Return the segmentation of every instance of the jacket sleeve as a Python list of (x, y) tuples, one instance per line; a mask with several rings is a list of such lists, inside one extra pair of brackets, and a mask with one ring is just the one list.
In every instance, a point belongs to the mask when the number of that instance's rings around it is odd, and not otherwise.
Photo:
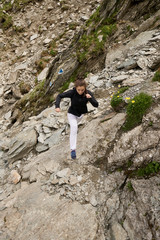
[(71, 98), (73, 95), (74, 90), (70, 90), (59, 94), (56, 99), (55, 106), (57, 108), (61, 107), (60, 106), (60, 103), (62, 98)]
[(88, 98), (88, 100), (94, 107), (98, 107), (98, 105), (99, 105), (97, 101), (94, 97), (92, 93), (88, 90), (87, 91), (89, 95), (90, 93), (91, 97), (92, 98)]

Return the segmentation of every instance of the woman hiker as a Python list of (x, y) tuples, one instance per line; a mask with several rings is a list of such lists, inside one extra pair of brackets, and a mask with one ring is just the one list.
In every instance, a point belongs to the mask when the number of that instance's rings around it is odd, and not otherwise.
[(70, 141), (71, 157), (72, 159), (76, 159), (76, 150), (77, 136), (78, 124), (81, 120), (84, 114), (88, 112), (87, 107), (87, 102), (89, 101), (94, 107), (98, 107), (98, 103), (91, 92), (85, 88), (88, 86), (84, 80), (76, 80), (75, 85), (75, 87), (71, 90), (69, 90), (58, 95), (56, 99), (55, 108), (56, 112), (60, 112), (60, 103), (62, 98), (70, 98), (71, 100), (71, 105), (68, 110), (68, 119), (70, 126)]

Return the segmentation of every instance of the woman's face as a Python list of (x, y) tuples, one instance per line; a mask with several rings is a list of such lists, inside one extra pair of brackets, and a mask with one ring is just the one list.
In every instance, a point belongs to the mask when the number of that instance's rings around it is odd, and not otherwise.
[(76, 90), (80, 96), (81, 95), (85, 92), (85, 87), (83, 86), (78, 86), (77, 88), (76, 86)]

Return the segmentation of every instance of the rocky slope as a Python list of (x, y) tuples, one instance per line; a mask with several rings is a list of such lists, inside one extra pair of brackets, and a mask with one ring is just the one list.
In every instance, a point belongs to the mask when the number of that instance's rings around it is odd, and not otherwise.
[[(1, 56), (0, 71), (1, 77), (0, 82), (1, 86), (0, 91), (1, 98), (0, 105), (0, 111), (1, 115), (5, 113), (12, 108), (17, 99), (21, 98), (23, 94), (34, 88), (37, 82), (44, 80), (46, 73), (46, 68), (43, 74), (37, 75), (48, 65), (53, 61), (55, 54), (59, 54), (67, 49), (73, 39), (74, 35), (77, 35), (81, 27), (84, 23), (98, 6), (100, 2), (99, 0), (91, 1), (53, 1), (49, 0), (39, 1), (28, 1), (29, 4), (23, 6), (23, 0), (22, 1), (22, 8), (18, 11), (14, 11), (7, 13), (11, 15), (13, 23), (11, 24), (14, 26), (8, 29), (1, 28), (0, 35), (0, 42)], [(12, 1), (13, 7), (15, 3), (18, 1)], [(0, 19), (1, 22), (5, 21)]]
[[(160, 128), (159, 115), (160, 83), (151, 81), (155, 73), (160, 66), (160, 34), (158, 20), (159, 13), (157, 9), (144, 21), (140, 21), (141, 25), (137, 26), (136, 20), (132, 21), (134, 33), (128, 33), (128, 21), (127, 14), (131, 13), (134, 20), (136, 5), (134, 5), (126, 13), (121, 10), (126, 9), (123, 4), (120, 9), (123, 16), (113, 37), (105, 57), (105, 67), (101, 70), (87, 75), (88, 88), (93, 91), (99, 103), (99, 108), (95, 109), (89, 105), (89, 113), (84, 118), (79, 127), (77, 153), (78, 157), (76, 161), (71, 160), (69, 154), (69, 128), (66, 114), (69, 103), (67, 99), (61, 102), (62, 113), (56, 113), (53, 106), (46, 109), (36, 116), (32, 116), (21, 124), (17, 122), (13, 123), (9, 112), (4, 106), (0, 126), (0, 233), (0, 239), (24, 239), (85, 240), (136, 240), (158, 240), (160, 236), (160, 182), (158, 173), (160, 165)], [(153, 102), (150, 108), (143, 117), (141, 124), (128, 131), (122, 130), (126, 120), (126, 106), (140, 91), (152, 96)], [(122, 87), (129, 87), (121, 95), (125, 104), (119, 108), (117, 113), (111, 106), (111, 100), (116, 93), (120, 94)], [(47, 3), (47, 0), (32, 6), (35, 12), (36, 6)], [(110, 12), (116, 1), (110, 1)], [(31, 9), (30, 5), (25, 8), (28, 15)], [(148, 1), (141, 1), (152, 10), (151, 5), (147, 5)], [(7, 65), (3, 64), (1, 69), (2, 73)], [(28, 74), (28, 70), (23, 69), (23, 74)], [(26, 54), (26, 61), (32, 59)], [(130, 5), (131, 1), (121, 1)], [(153, 19), (157, 19), (156, 24), (153, 24)], [(9, 86), (3, 81), (4, 87)], [(37, 11), (43, 10), (40, 6)], [(40, 44), (44, 45), (41, 38)], [(34, 84), (30, 79), (30, 85)], [(102, 7), (106, 6), (104, 1)], [(32, 47), (38, 46), (34, 43)], [(107, 10), (102, 12), (107, 14)], [(49, 35), (44, 36), (49, 39)], [(24, 50), (29, 49), (24, 46)], [(8, 73), (12, 71), (7, 69)]]

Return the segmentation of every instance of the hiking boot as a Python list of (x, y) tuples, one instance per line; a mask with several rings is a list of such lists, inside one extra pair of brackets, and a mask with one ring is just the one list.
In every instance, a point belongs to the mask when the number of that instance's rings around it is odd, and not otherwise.
[(72, 159), (76, 159), (76, 152), (77, 151), (73, 150), (71, 152), (71, 157)]

